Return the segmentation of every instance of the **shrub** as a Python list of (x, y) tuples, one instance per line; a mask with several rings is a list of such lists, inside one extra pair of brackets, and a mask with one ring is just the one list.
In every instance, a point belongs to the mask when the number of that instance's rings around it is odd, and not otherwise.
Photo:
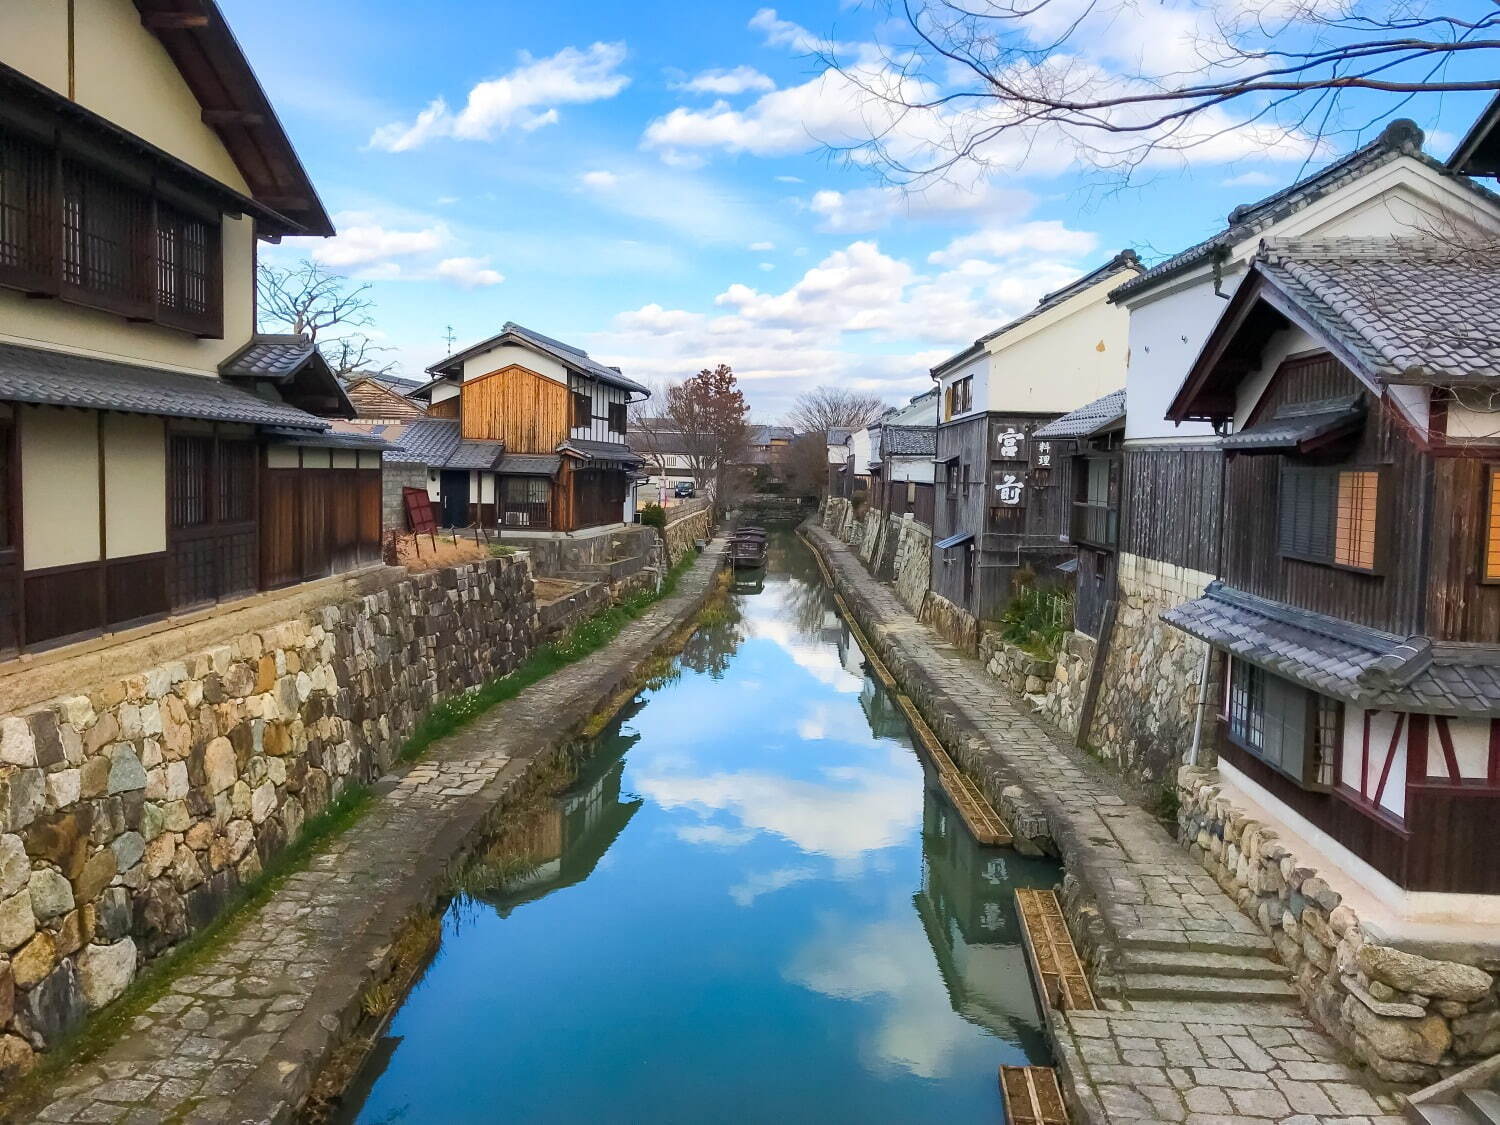
[(649, 504), (640, 512), (640, 525), (652, 527), (664, 532), (666, 524), (666, 510), (659, 504), (654, 502)]
[(1024, 585), (1013, 597), (1000, 616), (1000, 632), (1003, 639), (1038, 656), (1049, 657), (1057, 653), (1073, 624), (1073, 597), (1064, 591)]

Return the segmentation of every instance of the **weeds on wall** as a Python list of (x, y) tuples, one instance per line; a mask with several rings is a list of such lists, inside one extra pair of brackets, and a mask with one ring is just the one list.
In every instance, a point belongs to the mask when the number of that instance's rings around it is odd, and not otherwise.
[(696, 555), (690, 553), (669, 570), (659, 590), (636, 595), (581, 622), (562, 637), (539, 647), (514, 670), (435, 705), (417, 725), (398, 755), (402, 761), (415, 761), (437, 740), (456, 731), (496, 705), (514, 698), (527, 688), (602, 648), (657, 601), (670, 596), (682, 575), (696, 560)]
[(1049, 659), (1059, 651), (1066, 636), (1073, 629), (1074, 613), (1074, 598), (1064, 591), (1029, 584), (1021, 587), (1002, 612), (998, 620), (1000, 634), (1004, 640), (1021, 648), (1035, 656)]

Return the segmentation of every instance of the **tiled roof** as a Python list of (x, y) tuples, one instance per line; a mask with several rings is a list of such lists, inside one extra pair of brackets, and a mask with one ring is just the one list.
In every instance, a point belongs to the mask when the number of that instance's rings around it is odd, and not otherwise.
[[(1113, 290), (1109, 296), (1116, 301), (1151, 288), (1156, 282), (1183, 271), (1254, 236), (1306, 206), (1400, 156), (1407, 155), (1442, 173), (1444, 165), (1422, 152), (1424, 133), (1409, 119), (1400, 119), (1390, 122), (1377, 138), (1320, 170), (1252, 204), (1238, 206), (1229, 213), (1226, 227), (1208, 238), (1173, 255)], [(1494, 203), (1495, 195), (1467, 178), (1457, 177), (1457, 181)]]
[(440, 374), (472, 356), (483, 353), (501, 342), (507, 336), (513, 336), (545, 353), (574, 370), (623, 389), (644, 394), (650, 393), (648, 388), (626, 377), (616, 368), (602, 364), (591, 358), (586, 351), (529, 329), (514, 322), (506, 322), (498, 334), (447, 357), (427, 369), (429, 373)]
[(282, 426), (320, 432), (328, 427), (323, 420), (293, 407), (249, 393), (216, 377), (186, 374), (11, 344), (0, 344), (0, 400), (262, 425)]
[(279, 380), (291, 377), (316, 351), (315, 345), (306, 336), (258, 334), (246, 345), (220, 365), (220, 373), (226, 377)]
[(1442, 244), (1416, 244), (1409, 240), (1341, 239), (1267, 242), (1255, 268), (1304, 312), (1347, 361), (1371, 379), (1387, 383), (1491, 382), (1500, 374), (1500, 259)]
[(1404, 638), (1263, 599), (1215, 581), (1201, 597), (1163, 612), (1161, 619), (1239, 658), (1321, 693), (1365, 707), (1473, 717), (1500, 715), (1500, 645), (1433, 643), (1426, 637)]
[(844, 428), (833, 428), (828, 430), (826, 440), (828, 445), (843, 445), (849, 438), (851, 431)]
[(1124, 418), (1126, 411), (1126, 390), (1120, 389), (1103, 396), (1038, 428), (1032, 433), (1033, 438), (1052, 439), (1064, 439), (1088, 436)]
[(936, 429), (931, 427), (884, 426), (882, 430), (882, 451), (886, 457), (906, 456), (934, 456), (936, 451)]
[(388, 450), (393, 448), (392, 443), (374, 434), (344, 430), (330, 430), (322, 432), (301, 431), (275, 427), (267, 429), (266, 433), (281, 444), (326, 448), (365, 450)]
[(387, 451), (384, 457), (387, 461), (424, 464), (433, 467), (443, 467), (456, 450), (460, 440), (460, 424), (457, 419), (423, 418), (407, 423), (401, 433), (395, 449)]
[(643, 464), (643, 459), (627, 445), (620, 443), (613, 443), (571, 438), (558, 446), (559, 451), (568, 450), (579, 453), (591, 460), (611, 460), (631, 464)]
[(1283, 405), (1271, 416), (1221, 440), (1222, 448), (1265, 452), (1297, 448), (1305, 443), (1316, 441), (1347, 431), (1359, 424), (1365, 413), (1361, 399), (1356, 396), (1341, 399)]
[(504, 474), (554, 475), (560, 467), (561, 457), (555, 454), (540, 455), (536, 454), (509, 454), (504, 456), (497, 467), (497, 471)]
[(461, 440), (444, 467), (451, 469), (494, 470), (504, 457), (504, 443), (499, 441)]
[(788, 426), (766, 425), (752, 425), (747, 428), (747, 440), (749, 444), (759, 446), (768, 446), (773, 439), (783, 439), (789, 441), (796, 436), (794, 429)]

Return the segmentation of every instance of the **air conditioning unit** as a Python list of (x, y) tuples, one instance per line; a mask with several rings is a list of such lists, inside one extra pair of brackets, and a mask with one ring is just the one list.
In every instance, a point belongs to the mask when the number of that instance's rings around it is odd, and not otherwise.
[(504, 521), (506, 526), (529, 526), (530, 518), (529, 520), (530, 513), (522, 511), (508, 511), (504, 513)]

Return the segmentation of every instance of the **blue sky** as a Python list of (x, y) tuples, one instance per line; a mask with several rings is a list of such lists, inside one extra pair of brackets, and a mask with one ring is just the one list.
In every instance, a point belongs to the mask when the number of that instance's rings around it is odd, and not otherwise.
[[(1237, 132), (1184, 156), (1168, 155), (1115, 189), (1057, 143), (997, 154), (989, 169), (911, 195), (885, 185), (873, 171), (830, 150), (871, 120), (808, 50), (811, 38), (832, 37), (852, 59), (890, 28), (867, 6), (820, 0), (766, 7), (755, 3), (477, 3), (472, 0), (221, 0), (341, 233), (334, 241), (291, 240), (269, 253), (275, 261), (311, 254), (337, 270), (373, 283), (380, 338), (409, 377), (443, 356), (449, 326), (460, 346), (492, 334), (508, 319), (569, 341), (645, 380), (679, 377), (720, 361), (733, 364), (761, 421), (776, 419), (799, 389), (825, 381), (876, 391), (893, 403), (928, 386), (927, 367), (1126, 245), (1160, 256), (1211, 232), (1233, 205), (1262, 196), (1360, 139), (1346, 132), (1318, 151), (1308, 138)], [(1099, 66), (1127, 67), (1124, 50), (1173, 52), (1175, 25), (1155, 23), (1190, 0), (1144, 5), (1096, 48)], [(1400, 108), (1429, 131), (1429, 149), (1444, 156), (1484, 103), (1485, 94), (1424, 95)], [(1379, 107), (1358, 104), (1345, 123), (1372, 124)]]

